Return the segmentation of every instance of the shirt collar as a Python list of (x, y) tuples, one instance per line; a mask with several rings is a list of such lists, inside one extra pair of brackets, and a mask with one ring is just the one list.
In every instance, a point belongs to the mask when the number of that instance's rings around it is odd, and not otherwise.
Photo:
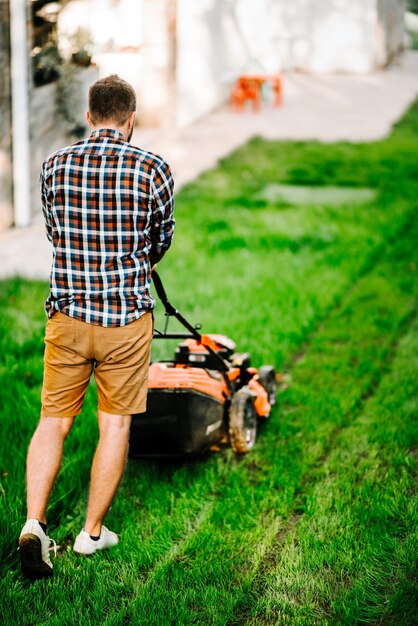
[(125, 141), (125, 140), (122, 133), (118, 131), (112, 129), (104, 128), (94, 130), (91, 134), (91, 138), (101, 137), (100, 138), (106, 137), (120, 140)]

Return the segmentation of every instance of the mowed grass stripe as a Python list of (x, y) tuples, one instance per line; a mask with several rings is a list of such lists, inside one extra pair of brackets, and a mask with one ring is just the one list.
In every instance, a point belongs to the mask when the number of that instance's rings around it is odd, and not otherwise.
[[(402, 326), (414, 310), (416, 279), (409, 265), (417, 234), (416, 229), (406, 233), (391, 253), (352, 289), (347, 299), (312, 340), (312, 346), (293, 374), (293, 384), (281, 400), (289, 404), (286, 414), (269, 423), (256, 449), (233, 471), (226, 476), (213, 510), (202, 526), (185, 545), (184, 551), (155, 574), (129, 611), (132, 623), (141, 623), (147, 614), (150, 624), (157, 624), (174, 617), (178, 623), (218, 623), (231, 619), (234, 608), (264, 553), (269, 541), (268, 529), (289, 515), (298, 496), (297, 491), (302, 479), (325, 451), (336, 428), (346, 427), (361, 408), (365, 398), (374, 389), (388, 365), (393, 347)], [(177, 606), (172, 598), (182, 597), (181, 606)], [(151, 606), (155, 607), (155, 621), (150, 615)]]
[[(335, 440), (349, 425), (379, 385), (382, 377), (388, 370), (396, 354), (399, 338), (409, 326), (416, 311), (418, 288), (416, 271), (417, 253), (413, 239), (418, 235), (416, 222), (403, 244), (401, 240), (388, 257), (382, 261), (368, 277), (356, 284), (340, 308), (314, 338), (304, 357), (298, 364), (293, 373), (294, 383), (281, 399), (289, 401), (286, 411), (294, 416), (293, 425), (287, 444), (290, 450), (293, 446), (295, 437), (300, 437), (309, 445), (304, 450), (305, 456), (316, 449), (316, 458), (312, 466), (301, 476), (295, 491), (294, 505), (288, 529), (285, 524), (278, 536), (278, 540), (266, 555), (267, 563), (272, 562), (274, 553), (279, 558), (283, 538), (303, 519), (311, 485), (315, 483), (323, 465), (332, 452)], [(250, 575), (236, 610), (238, 617), (229, 623), (243, 623), (240, 604), (246, 604), (247, 595), (255, 596)], [(357, 332), (350, 333), (350, 350), (343, 349), (344, 326), (356, 328)], [(317, 441), (307, 442), (302, 427), (312, 429)], [(265, 447), (263, 473), (266, 473), (265, 462), (270, 453), (269, 442), (263, 439), (260, 444)], [(270, 567), (262, 562), (256, 577), (261, 580)], [(391, 271), (397, 274), (397, 281), (384, 284)], [(345, 366), (356, 369), (356, 378), (345, 374)], [(338, 372), (342, 375), (337, 378), (333, 373), (338, 358)], [(339, 325), (338, 319), (350, 319), (349, 324)], [(371, 301), (364, 309), (361, 305), (364, 300)], [(284, 458), (284, 479), (288, 478)], [(280, 425), (286, 428), (290, 426), (284, 421)], [(396, 282), (397, 286), (396, 293), (391, 292)], [(315, 425), (317, 418), (325, 420)], [(371, 318), (367, 317), (368, 311), (373, 313)], [(359, 360), (359, 349), (363, 353)]]
[(418, 377), (418, 319), (403, 337), (391, 368), (354, 422), (340, 433), (329, 456), (317, 473), (315, 481), (304, 495), (305, 513), (286, 538), (275, 543), (242, 600), (233, 623), (246, 624), (380, 624), (412, 625), (416, 618), (417, 587), (416, 572), (417, 520), (418, 508), (416, 478), (418, 467), (416, 448), (418, 438), (416, 381)]

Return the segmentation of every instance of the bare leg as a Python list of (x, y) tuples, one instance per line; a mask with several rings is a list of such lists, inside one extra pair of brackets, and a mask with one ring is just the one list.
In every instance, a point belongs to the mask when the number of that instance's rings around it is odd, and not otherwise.
[(85, 529), (90, 535), (100, 535), (102, 523), (111, 505), (123, 475), (125, 469), (127, 457), (131, 416), (115, 415), (99, 411), (98, 416), (100, 438), (93, 461), (91, 473), (91, 481)]
[(41, 417), (40, 421), (30, 443), (27, 459), (27, 497), (28, 519), (35, 519), (46, 524), (46, 509), (53, 486), (61, 464), (64, 442), (74, 422), (74, 418)]

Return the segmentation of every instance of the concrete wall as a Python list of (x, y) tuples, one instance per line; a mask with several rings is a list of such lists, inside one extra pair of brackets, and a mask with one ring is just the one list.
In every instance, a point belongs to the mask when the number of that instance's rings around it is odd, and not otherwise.
[(10, 73), (9, 4), (8, 0), (0, 0), (0, 66), (1, 70), (0, 75), (0, 232), (10, 226), (13, 221), (12, 198), (12, 176), (11, 115), (11, 96)]
[[(85, 137), (89, 134), (84, 116), (88, 106), (88, 89), (91, 83), (97, 79), (98, 71), (94, 66), (86, 69), (75, 69), (67, 79), (64, 92), (60, 99), (58, 91), (62, 86), (58, 81), (39, 87), (32, 87), (30, 101), (30, 134), (31, 166), (30, 179), (32, 216), (39, 214), (41, 207), (39, 184), (39, 176), (42, 163), (49, 154), (78, 139), (71, 134), (76, 125), (85, 126)], [(65, 111), (61, 102), (64, 98), (69, 108)]]

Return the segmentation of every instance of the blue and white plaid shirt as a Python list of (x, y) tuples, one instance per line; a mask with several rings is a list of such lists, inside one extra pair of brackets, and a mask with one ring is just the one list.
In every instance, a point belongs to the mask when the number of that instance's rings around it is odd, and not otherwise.
[(174, 229), (173, 206), (173, 180), (169, 166), (162, 158), (133, 146), (124, 140), (122, 134), (109, 128), (93, 131), (90, 137), (53, 154), (44, 162), (41, 173), (42, 203), (48, 238), (53, 244), (53, 258), (50, 283), (50, 293), (45, 305), (46, 312), (50, 318), (56, 310), (86, 322), (107, 327), (125, 325), (139, 318), (144, 312), (153, 308), (155, 303), (149, 292), (151, 273), (149, 257), (150, 252), (158, 254), (168, 249), (171, 243)]

